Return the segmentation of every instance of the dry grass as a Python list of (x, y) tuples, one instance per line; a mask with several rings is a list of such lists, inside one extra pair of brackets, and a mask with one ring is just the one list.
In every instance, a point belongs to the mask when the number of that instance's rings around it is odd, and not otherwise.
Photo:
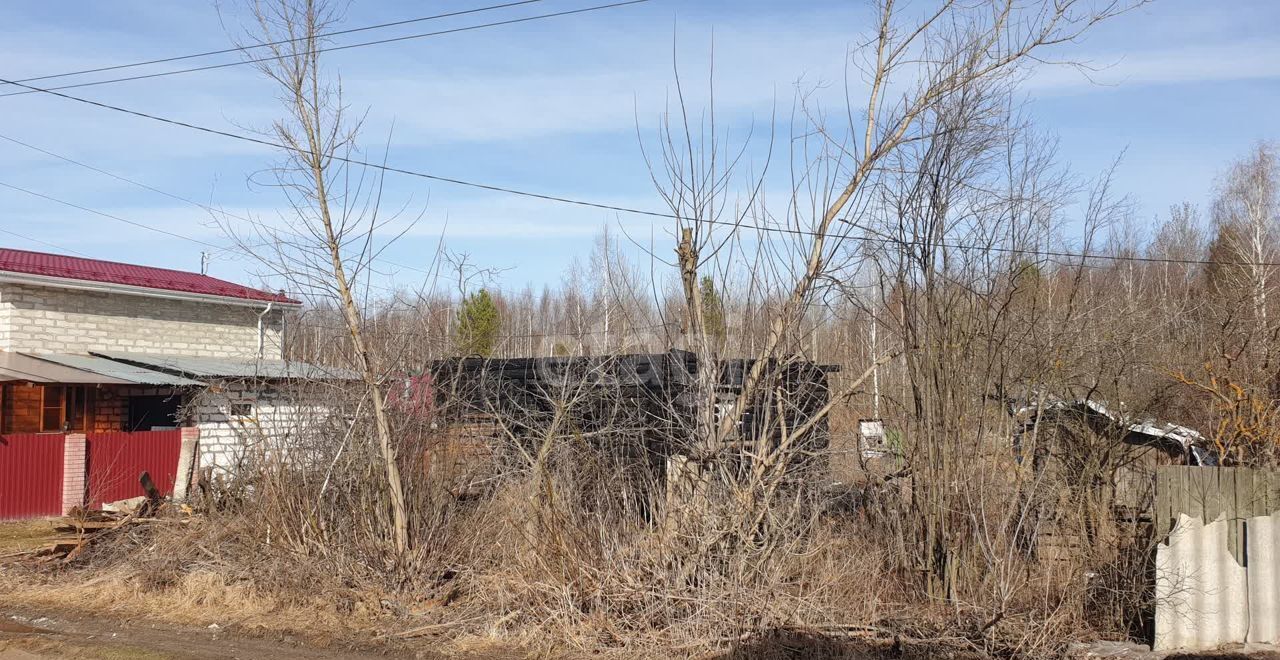
[[(935, 483), (932, 491), (914, 479), (849, 483), (840, 497), (806, 482), (776, 481), (778, 495), (762, 506), (753, 485), (721, 480), (683, 501), (672, 501), (655, 475), (571, 433), (552, 438), (545, 462), (520, 468), (493, 459), (459, 463), (429, 459), (443, 442), (432, 429), (401, 428), (413, 552), (396, 555), (371, 432), (356, 424), (344, 445), (334, 442), (334, 429), (317, 424), (312, 431), (249, 458), (241, 479), (206, 495), (190, 524), (129, 525), (69, 565), (49, 570), (2, 569), (0, 583), (16, 605), (116, 613), (185, 625), (219, 626), (349, 640), (399, 639), (471, 653), (483, 648), (518, 648), (549, 655), (783, 657), (793, 647), (877, 654), (896, 639), (963, 653), (1027, 657), (1052, 655), (1080, 636), (1121, 626), (1089, 619), (1088, 585), (1078, 577), (1107, 559), (1075, 556), (1045, 562), (1025, 544), (1025, 534), (1010, 526), (1027, 500), (1016, 467), (1005, 454), (979, 452), (965, 458), (969, 479)], [(955, 545), (952, 598), (933, 598), (922, 566), (918, 498), (927, 492), (938, 496)], [(440, 473), (448, 467), (479, 470), (489, 485), (461, 499), (439, 484), (474, 483), (476, 475)]]
[(334, 641), (368, 639), (375, 628), (376, 617), (340, 613), (331, 596), (315, 596), (308, 600), (295, 595), (281, 597), (244, 584), (232, 583), (223, 575), (210, 571), (197, 571), (180, 576), (175, 583), (160, 587), (151, 584), (126, 566), (99, 571), (92, 575), (82, 571), (44, 580), (32, 575), (0, 574), (0, 591), (6, 592), (5, 605), (9, 609), (42, 612), (68, 612), (104, 618), (141, 619), (180, 626), (201, 628), (214, 624), (220, 628), (257, 636), (294, 636), (324, 646)]
[[(412, 491), (416, 553), (395, 562), (367, 511), (377, 487), (339, 474), (330, 479), (347, 485), (339, 493), (326, 488), (324, 516), (307, 519), (319, 496), (313, 479), (297, 474), (296, 464), (263, 463), (251, 487), (210, 499), (213, 507), (187, 525), (132, 526), (93, 546), (80, 561), (53, 571), (9, 568), (0, 573), (0, 588), (14, 595), (13, 605), (113, 613), (179, 624), (278, 632), (313, 638), (360, 640), (402, 637), (461, 652), (516, 647), (549, 654), (600, 654), (619, 657), (742, 655), (742, 651), (779, 653), (798, 644), (822, 647), (821, 639), (858, 654), (898, 638), (942, 645), (953, 651), (1035, 657), (1060, 649), (1086, 629), (1078, 564), (1041, 564), (1016, 554), (982, 565), (982, 553), (967, 554), (973, 568), (954, 602), (930, 601), (917, 574), (905, 569), (899, 521), (909, 500), (901, 488), (865, 489), (855, 507), (818, 506), (799, 495), (770, 508), (775, 520), (750, 539), (741, 537), (731, 493), (707, 501), (702, 515), (674, 530), (643, 501), (652, 484), (620, 478), (618, 465), (573, 451), (556, 456), (540, 476), (512, 474), (479, 501), (438, 500), (428, 491)], [(1005, 493), (993, 489), (983, 501), (997, 518)]]
[(0, 557), (13, 553), (24, 552), (38, 547), (51, 540), (57, 536), (52, 522), (48, 520), (25, 520), (0, 523)]
[(689, 655), (726, 650), (773, 630), (840, 630), (879, 618), (889, 584), (885, 560), (855, 535), (830, 525), (788, 546), (767, 568), (744, 569), (756, 558), (747, 553), (721, 555), (713, 562), (724, 567), (714, 575), (690, 576), (668, 542), (641, 518), (623, 517), (607, 506), (591, 510), (547, 502), (544, 490), (524, 486), (507, 487), (482, 505), (454, 513), (469, 534), (456, 538), (460, 549), (444, 579), (403, 583), (377, 571), (335, 567), (351, 557), (318, 552), (306, 559), (274, 541), (268, 545), (258, 519), (215, 513), (177, 530), (128, 529), (96, 547), (80, 562), (55, 571), (12, 568), (0, 574), (0, 589), (16, 595), (11, 604), (41, 609), (54, 608), (146, 618), (183, 625), (217, 625), (300, 635), (362, 639), (426, 628), (431, 642), (469, 651), (486, 646), (527, 648), (544, 652), (603, 653), (628, 657), (657, 655), (674, 647)]

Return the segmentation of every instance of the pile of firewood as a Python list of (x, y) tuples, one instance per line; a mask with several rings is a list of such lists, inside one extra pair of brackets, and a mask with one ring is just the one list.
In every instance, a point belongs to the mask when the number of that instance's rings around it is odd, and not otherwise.
[(55, 531), (62, 535), (53, 539), (43, 547), (33, 551), (31, 558), (45, 562), (60, 561), (69, 562), (81, 555), (89, 545), (107, 534), (136, 520), (144, 520), (130, 514), (101, 510), (73, 511), (71, 515), (55, 523)]
[(28, 560), (38, 563), (70, 562), (82, 555), (89, 546), (128, 526), (140, 524), (163, 522), (184, 522), (191, 509), (185, 505), (177, 506), (161, 497), (148, 474), (143, 472), (140, 480), (146, 495), (103, 504), (101, 509), (73, 508), (66, 517), (53, 521), (53, 529), (58, 535), (36, 547), (3, 557), (13, 562)]

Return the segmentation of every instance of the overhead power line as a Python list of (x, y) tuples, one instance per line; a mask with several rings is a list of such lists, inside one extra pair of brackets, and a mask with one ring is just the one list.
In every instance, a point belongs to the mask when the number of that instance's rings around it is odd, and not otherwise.
[[(310, 37), (296, 38), (207, 51), (130, 63), (107, 66), (19, 79), (15, 82), (32, 82), (153, 65), (246, 51), (255, 49), (295, 43), (310, 39)], [(322, 33), (314, 36), (317, 40), (344, 35), (452, 17), (541, 2), (543, 0), (522, 0), (514, 2), (494, 5), (477, 8), (366, 26)]]
[(0, 233), (6, 234), (35, 243), (85, 257), (90, 257), (87, 254), (59, 245), (9, 230), (0, 228)]
[(60, 204), (103, 217), (161, 234), (188, 241), (219, 250), (225, 250), (226, 248), (199, 239), (138, 222), (61, 199), (25, 188), (0, 181), (0, 187), (6, 188)]
[[(609, 9), (648, 2), (651, 0), (627, 0), (621, 2), (487, 23), (363, 42), (315, 49), (315, 53), (324, 53), (445, 35), (565, 16)], [(291, 57), (291, 53), (284, 55), (253, 58), (189, 68), (50, 87), (49, 90), (60, 90), (94, 86), (163, 77), (188, 73), (199, 72), (279, 60)], [(0, 97), (32, 94), (33, 90), (0, 93)], [(492, 8), (510, 6), (512, 5), (497, 5)], [(23, 81), (12, 81), (18, 83)]]
[[(425, 173), (358, 159), (334, 155), (331, 159), (349, 164), (467, 187), (575, 205), (653, 217), (676, 219), (674, 214), (651, 211), (532, 192)], [(287, 151), (293, 151), (289, 146), (271, 140), (193, 124), (56, 91), (37, 87), (1, 78), (0, 83), (9, 83), (31, 90), (109, 110), (188, 129)]]
[[(671, 219), (764, 232), (896, 245), (907, 247), (922, 243), (888, 236), (850, 236), (782, 226), (767, 226), (716, 220), (692, 220), (674, 214), (534, 192), (438, 175), (352, 158), (335, 155), (331, 159), (348, 164), (461, 186), (548, 201), (642, 216)], [(1084, 261), (1092, 260), (1190, 265), (1255, 266), (1280, 267), (1280, 262), (1222, 261), (1205, 259), (1179, 259), (1105, 254), (944, 242), (930, 244), (935, 247), (950, 249), (968, 249), (1053, 258), (1066, 258)], [(89, 105), (183, 128), (287, 151), (294, 150), (286, 145), (266, 139), (203, 126), (30, 85), (14, 80), (0, 78), (0, 84), (9, 83), (30, 90)]]
[[(1, 139), (20, 146), (115, 179), (165, 196), (180, 201), (194, 205), (210, 212), (239, 217), (226, 211), (220, 210), (182, 196), (168, 192), (134, 180), (113, 173), (83, 162), (28, 143), (6, 135), (0, 134)], [(247, 218), (240, 218), (247, 221)]]
[[(1, 139), (23, 147), (138, 187), (194, 206), (213, 214), (230, 217), (253, 224), (257, 222), (250, 218), (233, 213), (224, 209), (212, 207), (184, 196), (175, 194), (94, 166), (89, 164), (28, 143), (6, 135), (0, 134)], [(428, 274), (433, 272), (422, 268), (399, 263), (381, 257), (376, 260), (387, 265)]]

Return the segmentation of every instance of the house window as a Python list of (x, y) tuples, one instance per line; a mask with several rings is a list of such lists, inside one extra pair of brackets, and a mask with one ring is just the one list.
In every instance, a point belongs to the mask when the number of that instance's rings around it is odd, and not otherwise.
[(173, 428), (179, 425), (179, 417), (181, 409), (181, 398), (178, 394), (166, 395), (132, 396), (128, 398), (128, 416), (125, 428), (128, 431), (142, 431), (166, 428)]
[(87, 386), (44, 386), (41, 407), (41, 432), (78, 431), (86, 430), (90, 409), (91, 392)]
[(230, 415), (234, 417), (250, 417), (253, 413), (253, 407), (251, 403), (231, 403), (229, 409)]

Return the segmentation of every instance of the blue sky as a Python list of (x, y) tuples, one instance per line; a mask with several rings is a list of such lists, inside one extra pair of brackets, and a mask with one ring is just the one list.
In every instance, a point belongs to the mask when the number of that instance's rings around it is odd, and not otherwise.
[[(335, 53), (327, 64), (341, 74), (348, 103), (369, 113), (362, 141), (376, 151), (390, 138), (389, 162), (403, 168), (556, 195), (662, 210), (640, 153), (641, 139), (651, 147), (660, 114), (674, 91), (673, 46), (696, 104), (704, 102), (709, 53), (714, 42), (718, 120), (735, 136), (767, 133), (771, 115), (787, 116), (798, 84), (833, 101), (840, 96), (845, 50), (869, 28), (862, 2), (652, 1), (643, 5)], [(1091, 82), (1068, 68), (1041, 69), (1024, 87), (1037, 126), (1061, 139), (1060, 159), (1079, 175), (1095, 176), (1123, 153), (1115, 188), (1132, 196), (1139, 220), (1150, 220), (1178, 201), (1206, 202), (1216, 174), (1257, 139), (1280, 139), (1280, 35), (1280, 3), (1265, 0), (1212, 3), (1193, 0), (1160, 0), (1115, 20), (1056, 54), (1107, 67)], [(271, 150), (36, 94), (0, 98), (0, 133), (183, 197), (223, 207), (236, 214), (275, 218), (281, 201), (272, 191), (248, 185), (245, 178), (276, 160)], [(447, 244), (483, 265), (507, 268), (498, 284), (510, 289), (556, 281), (575, 257), (584, 258), (603, 223), (618, 223), (667, 251), (670, 241), (661, 222), (390, 175), (387, 181), (387, 208), (404, 208), (419, 221), (386, 255), (400, 264), (426, 265), (443, 230)], [(214, 4), (202, 2), (44, 2), (12, 0), (0, 6), (2, 78), (19, 78), (225, 47), (229, 42)], [(199, 208), (0, 140), (0, 181), (214, 244), (228, 243)], [(272, 88), (247, 66), (88, 88), (69, 93), (236, 132), (266, 125), (278, 114)], [(89, 256), (195, 270), (204, 247), (0, 187), (0, 228)], [(356, 2), (348, 9), (346, 27), (363, 25), (491, 4), (483, 1)], [(590, 0), (548, 0), (530, 6), (360, 35), (362, 40), (589, 6)], [(254, 265), (221, 253), (209, 271), (219, 277), (254, 282)], [(421, 275), (388, 267), (383, 283), (410, 285)], [(48, 246), (3, 233), (0, 245), (57, 252)], [(235, 3), (227, 3), (223, 17), (237, 21)]]

